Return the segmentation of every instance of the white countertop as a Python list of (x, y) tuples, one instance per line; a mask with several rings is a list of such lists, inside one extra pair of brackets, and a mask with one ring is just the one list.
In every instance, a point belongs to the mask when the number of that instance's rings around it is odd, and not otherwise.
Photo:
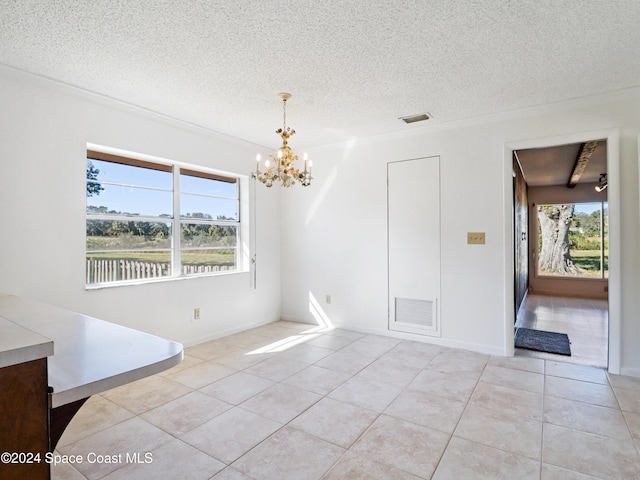
[[(53, 387), (52, 404), (54, 408), (157, 373), (180, 363), (183, 357), (183, 346), (178, 343), (122, 326), (41, 303), (10, 295), (0, 295), (0, 367), (6, 357), (9, 362), (20, 363), (15, 361), (18, 356), (16, 348), (22, 343), (29, 345), (30, 351), (43, 353), (39, 358), (49, 355), (48, 364), (49, 385)], [(53, 340), (53, 356), (48, 349)], [(5, 338), (5, 328), (9, 335)]]
[(0, 316), (0, 368), (39, 359), (53, 355), (54, 351), (53, 341), (30, 330), (14, 323)]

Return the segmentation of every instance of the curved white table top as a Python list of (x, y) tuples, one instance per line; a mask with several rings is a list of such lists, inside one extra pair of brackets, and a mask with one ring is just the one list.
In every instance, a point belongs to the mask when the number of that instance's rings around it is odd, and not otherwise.
[(52, 408), (67, 404), (133, 381), (155, 374), (179, 364), (183, 357), (183, 346), (178, 343), (122, 326), (34, 301), (11, 295), (0, 295), (0, 367), (48, 356), (48, 382), (53, 389)]

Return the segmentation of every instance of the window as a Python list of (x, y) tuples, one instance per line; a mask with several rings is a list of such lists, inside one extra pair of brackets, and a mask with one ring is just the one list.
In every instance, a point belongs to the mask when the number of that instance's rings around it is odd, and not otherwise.
[(538, 227), (538, 254), (537, 269), (538, 275), (547, 276), (558, 276), (586, 278), (598, 278), (602, 279), (608, 277), (608, 209), (606, 201), (589, 203), (538, 205), (537, 209)]
[(119, 283), (128, 283), (147, 279), (192, 276), (239, 270), (240, 262), (238, 255), (241, 235), (239, 178), (166, 164), (156, 163), (89, 150), (87, 154), (86, 177), (86, 280), (87, 286)]

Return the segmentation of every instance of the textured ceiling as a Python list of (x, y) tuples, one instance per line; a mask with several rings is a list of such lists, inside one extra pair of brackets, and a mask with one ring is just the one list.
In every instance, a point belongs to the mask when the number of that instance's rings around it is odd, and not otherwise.
[(288, 105), (288, 124), (298, 132), (291, 145), (307, 147), (418, 127), (425, 124), (404, 125), (397, 117), (430, 112), (434, 124), (622, 89), (640, 85), (640, 0), (406, 0), (402, 1), (356, 0), (225, 1), (217, 0), (0, 0), (0, 63), (72, 85), (264, 146), (279, 144), (274, 131), (283, 122), (278, 92), (288, 91), (294, 94)]

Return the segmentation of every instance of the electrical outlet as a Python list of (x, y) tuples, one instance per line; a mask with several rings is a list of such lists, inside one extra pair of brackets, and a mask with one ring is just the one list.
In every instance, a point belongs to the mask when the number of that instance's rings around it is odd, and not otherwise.
[(331, 304), (331, 295), (328, 295), (328, 293), (325, 297), (325, 303), (327, 304)]
[(195, 307), (193, 313), (193, 319), (195, 320), (199, 320), (200, 318), (200, 309), (199, 307)]
[(467, 235), (467, 244), (485, 244), (485, 232), (468, 232)]

